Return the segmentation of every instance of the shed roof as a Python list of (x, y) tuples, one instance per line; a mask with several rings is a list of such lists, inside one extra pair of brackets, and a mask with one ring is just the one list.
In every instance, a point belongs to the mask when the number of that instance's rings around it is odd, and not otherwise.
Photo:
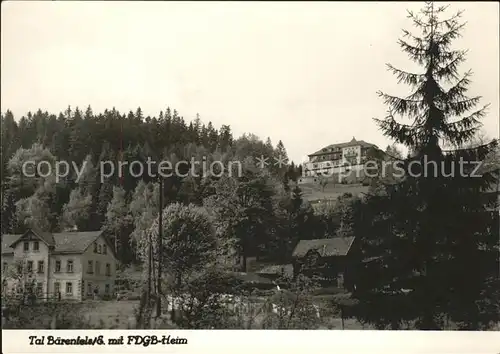
[(347, 237), (339, 237), (320, 239), (305, 240), (301, 240), (297, 245), (293, 253), (293, 257), (303, 257), (311, 250), (317, 250), (321, 257), (339, 256), (343, 256), (347, 255), (355, 239), (355, 236), (349, 236)]

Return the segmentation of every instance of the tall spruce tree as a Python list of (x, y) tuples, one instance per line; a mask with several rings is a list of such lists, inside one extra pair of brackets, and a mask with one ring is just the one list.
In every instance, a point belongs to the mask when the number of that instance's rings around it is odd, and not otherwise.
[[(470, 81), (471, 71), (460, 76), (459, 65), (464, 62), (466, 51), (450, 49), (451, 42), (459, 36), (464, 26), (460, 21), (461, 12), (443, 20), (446, 8), (427, 2), (420, 14), (408, 13), (414, 24), (423, 33), (418, 36), (404, 30), (404, 38), (398, 42), (405, 53), (424, 69), (419, 73), (410, 73), (388, 65), (399, 81), (412, 87), (413, 92), (405, 98), (379, 93), (389, 108), (388, 117), (376, 121), (385, 135), (406, 146), (414, 152), (404, 165), (405, 179), (373, 189), (356, 212), (355, 231), (361, 240), (363, 259), (355, 296), (361, 300), (358, 315), (361, 319), (375, 324), (380, 328), (399, 329), (405, 321), (411, 322), (419, 329), (444, 329), (449, 319), (461, 328), (478, 329), (487, 327), (499, 318), (498, 275), (498, 211), (493, 213), (497, 197), (496, 193), (487, 193), (498, 176), (496, 169), (484, 169), (480, 176), (474, 170), (495, 145), (496, 141), (471, 149), (459, 149), (474, 137), (480, 127), (479, 119), (485, 115), (485, 107), (476, 108), (481, 97), (468, 97), (466, 93)], [(411, 124), (406, 125), (396, 121), (396, 116), (407, 116)], [(452, 151), (442, 150), (443, 143), (457, 149)]]

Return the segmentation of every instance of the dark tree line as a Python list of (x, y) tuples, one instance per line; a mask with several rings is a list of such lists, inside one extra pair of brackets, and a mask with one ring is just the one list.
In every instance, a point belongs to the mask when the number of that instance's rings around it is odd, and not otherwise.
[[(292, 162), (280, 167), (273, 164), (273, 158), (280, 156), (287, 159), (286, 149), (280, 140), (274, 147), (269, 137), (265, 142), (250, 133), (235, 139), (229, 126), (225, 125), (216, 130), (211, 123), (204, 124), (199, 117), (188, 123), (174, 110), (168, 109), (157, 117), (144, 117), (140, 108), (125, 115), (114, 109), (95, 114), (89, 106), (84, 112), (69, 107), (66, 111), (57, 115), (38, 110), (35, 114), (29, 113), (16, 121), (11, 110), (2, 115), (2, 233), (20, 233), (31, 226), (54, 232), (74, 228), (83, 231), (104, 229), (114, 243), (120, 258), (125, 263), (140, 261), (139, 249), (145, 232), (157, 217), (159, 196), (158, 181), (145, 173), (140, 177), (132, 176), (128, 165), (118, 174), (118, 163), (141, 161), (145, 167), (148, 161), (169, 160), (173, 165), (178, 161), (221, 161), (225, 167), (232, 161), (240, 161), (243, 173), (239, 176), (226, 170), (222, 177), (211, 175), (203, 176), (197, 164), (197, 175), (182, 177), (174, 175), (163, 179), (165, 206), (172, 203), (191, 204), (208, 207), (220, 226), (219, 232), (235, 238), (238, 242), (235, 246), (242, 257), (257, 256), (286, 260), (298, 238), (324, 237), (327, 223), (336, 228), (335, 211), (314, 215), (313, 209), (302, 197), (302, 193), (295, 183), (302, 170)], [(47, 161), (54, 168), (56, 161), (64, 161), (83, 169), (79, 179), (71, 166), (69, 175), (56, 182), (54, 177), (26, 177), (21, 168), (26, 161)], [(269, 157), (270, 164), (264, 169), (257, 168), (255, 157)], [(104, 161), (112, 161), (116, 169), (112, 175), (109, 164), (101, 165)], [(189, 172), (191, 165), (181, 165), (180, 173)], [(152, 164), (152, 173), (156, 173), (157, 164)]]

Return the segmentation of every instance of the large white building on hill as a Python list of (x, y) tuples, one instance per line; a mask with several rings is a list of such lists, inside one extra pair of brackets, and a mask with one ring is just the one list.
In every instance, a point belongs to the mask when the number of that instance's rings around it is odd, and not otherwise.
[(333, 176), (340, 174), (347, 174), (353, 171), (362, 170), (367, 159), (368, 152), (372, 149), (379, 149), (376, 145), (360, 140), (353, 138), (350, 142), (333, 144), (327, 146), (314, 153), (308, 155), (309, 159), (303, 166), (303, 177), (300, 182), (314, 182), (314, 178), (321, 175)]

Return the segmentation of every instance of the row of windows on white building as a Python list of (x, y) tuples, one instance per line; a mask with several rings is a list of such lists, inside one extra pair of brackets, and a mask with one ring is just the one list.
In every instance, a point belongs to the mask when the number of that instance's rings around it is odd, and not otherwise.
[[(37, 273), (42, 274), (45, 272), (45, 261), (37, 261)], [(26, 263), (26, 270), (29, 274), (34, 271), (34, 262), (29, 260)], [(73, 273), (73, 260), (67, 260), (66, 265), (66, 273)], [(87, 274), (94, 274), (94, 261), (88, 261), (87, 268)], [(54, 273), (61, 273), (61, 268), (62, 262), (56, 259)], [(95, 261), (95, 274), (100, 276), (101, 272), (101, 265), (99, 261)], [(105, 269), (105, 276), (111, 276), (111, 264), (106, 262)], [(23, 273), (23, 264), (18, 264), (18, 273)], [(4, 271), (8, 268), (8, 263), (4, 261), (3, 266)]]
[[(74, 289), (72, 281), (65, 281), (65, 296), (73, 296)], [(35, 292), (38, 296), (43, 294), (43, 282), (37, 282), (35, 285)], [(98, 291), (98, 288), (95, 288), (91, 282), (87, 282), (87, 295), (91, 295), (97, 291)], [(61, 293), (61, 282), (54, 282), (54, 295)], [(17, 293), (20, 294), (25, 290), (20, 283), (17, 287)], [(110, 294), (110, 284), (105, 284), (105, 288), (104, 290), (105, 294)], [(82, 286), (82, 293), (84, 290)]]
[[(107, 246), (106, 244), (102, 244), (94, 243), (93, 250), (94, 253), (101, 254), (107, 254)], [(23, 243), (23, 251), (26, 252), (30, 251), (30, 242), (27, 241)], [(39, 251), (39, 241), (34, 241), (33, 244), (33, 249), (31, 249), (35, 252)]]

